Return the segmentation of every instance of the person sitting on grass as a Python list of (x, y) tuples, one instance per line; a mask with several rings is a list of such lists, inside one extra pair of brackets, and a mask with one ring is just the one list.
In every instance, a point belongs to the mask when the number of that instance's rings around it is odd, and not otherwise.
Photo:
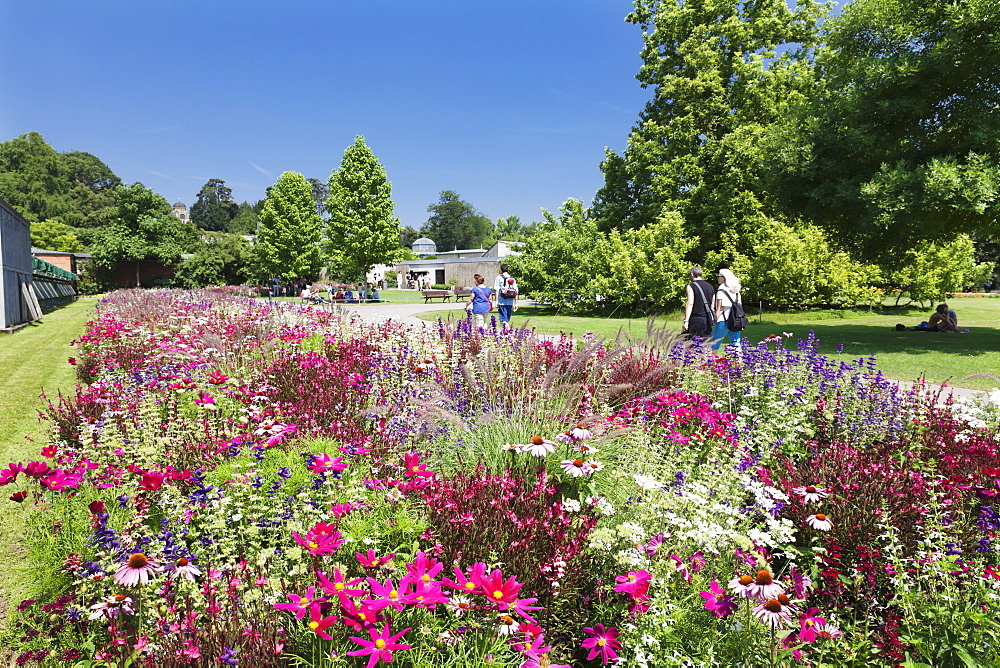
[(929, 318), (926, 331), (931, 332), (947, 332), (958, 333), (957, 316), (954, 312), (950, 310), (947, 304), (940, 304)]

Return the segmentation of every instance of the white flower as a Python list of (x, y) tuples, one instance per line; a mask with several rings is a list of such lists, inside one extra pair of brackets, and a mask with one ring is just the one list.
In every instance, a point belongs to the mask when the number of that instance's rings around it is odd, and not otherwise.
[(639, 487), (645, 491), (649, 491), (663, 488), (663, 484), (651, 476), (642, 474), (634, 474), (633, 477)]
[(562, 503), (562, 508), (568, 512), (579, 512), (582, 507), (581, 503), (575, 499), (565, 499)]

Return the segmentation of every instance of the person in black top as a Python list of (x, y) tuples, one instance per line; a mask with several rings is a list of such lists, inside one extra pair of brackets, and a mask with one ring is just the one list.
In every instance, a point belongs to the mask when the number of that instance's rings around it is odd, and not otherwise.
[(686, 287), (686, 299), (683, 329), (689, 336), (709, 337), (714, 326), (714, 315), (715, 307), (713, 286), (702, 278), (702, 269), (698, 266), (693, 266), (689, 273), (691, 281)]

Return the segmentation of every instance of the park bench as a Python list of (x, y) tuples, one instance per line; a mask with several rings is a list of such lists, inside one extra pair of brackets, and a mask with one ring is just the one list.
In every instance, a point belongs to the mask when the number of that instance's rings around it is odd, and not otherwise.
[(425, 304), (430, 302), (430, 300), (440, 298), (442, 302), (450, 300), (455, 295), (449, 290), (422, 290), (422, 295), (425, 300)]
[(457, 300), (467, 298), (472, 295), (472, 290), (463, 288), (454, 288), (454, 294)]

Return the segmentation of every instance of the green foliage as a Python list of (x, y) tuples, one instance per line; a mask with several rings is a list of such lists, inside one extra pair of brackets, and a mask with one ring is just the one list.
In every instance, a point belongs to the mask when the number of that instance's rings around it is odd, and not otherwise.
[(329, 180), (326, 206), (329, 216), (326, 227), (327, 239), (332, 258), (331, 265), (342, 277), (352, 279), (362, 277), (374, 264), (390, 264), (395, 260), (400, 242), (400, 224), (394, 213), (394, 207), (391, 197), (391, 185), (383, 167), (365, 142), (363, 136), (357, 136), (354, 143), (345, 150), (340, 169), (334, 170)]
[(993, 265), (987, 263), (976, 264), (974, 242), (966, 235), (961, 235), (953, 241), (923, 242), (906, 251), (898, 269), (891, 275), (894, 284), (912, 300), (923, 304), (942, 299), (946, 293), (962, 291), (967, 287), (983, 282), (992, 274)]
[(231, 220), (239, 210), (239, 206), (233, 201), (231, 189), (226, 186), (224, 180), (212, 178), (200, 190), (196, 201), (191, 209), (191, 221), (201, 229), (212, 231), (221, 231), (227, 229)]
[(436, 244), (438, 252), (459, 249), (480, 248), (493, 232), (493, 224), (491, 220), (479, 212), (470, 204), (462, 200), (459, 194), (448, 189), (440, 193), (438, 202), (427, 207), (431, 215), (420, 230), (422, 234), (432, 239)]
[(246, 202), (242, 202), (239, 206), (236, 213), (226, 226), (226, 231), (232, 234), (245, 235), (250, 235), (255, 234), (258, 222), (260, 217), (254, 206)]
[(0, 195), (32, 223), (55, 219), (61, 223), (79, 227), (95, 226), (109, 207), (113, 205), (113, 189), (122, 183), (104, 163), (89, 153), (76, 151), (60, 154), (47, 144), (40, 133), (30, 132), (0, 144)]
[(198, 248), (193, 257), (187, 260), (175, 269), (175, 279), (181, 286), (189, 288), (204, 287), (210, 285), (237, 285), (245, 283), (248, 278), (249, 265), (251, 261), (250, 245), (239, 236), (216, 233), (208, 233), (202, 237), (203, 244)]
[(196, 237), (196, 230), (190, 222), (180, 220), (170, 215), (170, 206), (165, 198), (139, 183), (129, 186), (119, 185), (114, 190), (114, 206), (110, 212), (108, 222), (94, 233), (95, 244), (92, 252), (94, 263), (110, 271), (120, 262), (153, 259), (168, 265), (175, 262)]
[(582, 203), (571, 198), (563, 205), (559, 219), (545, 211), (547, 220), (527, 242), (521, 255), (508, 259), (513, 271), (519, 278), (519, 287), (537, 299), (572, 308), (589, 308), (599, 305), (664, 307), (676, 303), (683, 293), (687, 270), (685, 256), (697, 242), (697, 238), (685, 237), (681, 216), (672, 212), (665, 212), (651, 224), (622, 232), (614, 230), (607, 234), (598, 229), (597, 222), (585, 216)]
[(79, 239), (70, 227), (61, 223), (55, 218), (42, 222), (31, 223), (30, 230), (32, 247), (49, 250), (65, 252), (78, 252), (83, 250), (83, 245)]
[(270, 190), (261, 213), (261, 225), (256, 241), (255, 252), (262, 271), (285, 280), (316, 277), (323, 264), (320, 246), (322, 220), (316, 213), (310, 185), (302, 174), (295, 172), (284, 172)]
[[(810, 225), (793, 226), (779, 221), (760, 219), (742, 244), (752, 251), (713, 254), (708, 257), (708, 265), (712, 266), (726, 257), (730, 258), (729, 266), (742, 280), (744, 299), (750, 302), (762, 301), (770, 305), (799, 307), (809, 305), (850, 306), (870, 303), (873, 292), (872, 286), (881, 279), (878, 267), (853, 260), (847, 252), (835, 248), (822, 230)], [(735, 239), (729, 239), (729, 245), (735, 246)]]

